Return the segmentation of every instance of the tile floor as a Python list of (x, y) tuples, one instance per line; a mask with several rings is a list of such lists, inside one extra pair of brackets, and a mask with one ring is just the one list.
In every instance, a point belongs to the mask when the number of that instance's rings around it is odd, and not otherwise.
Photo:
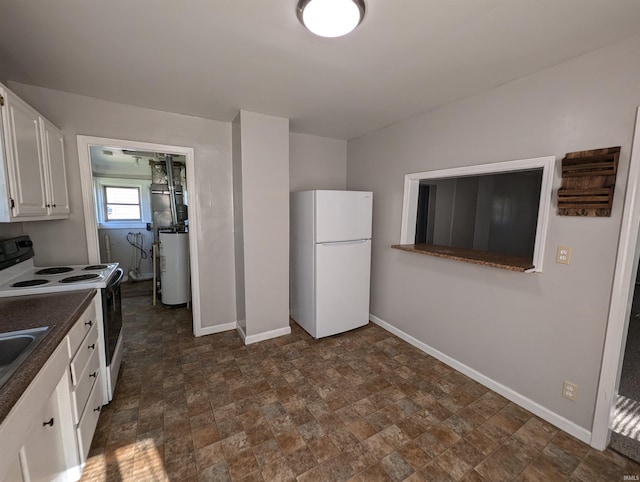
[(592, 481), (639, 480), (640, 466), (611, 451), (598, 452), (373, 324), (349, 333), (315, 341), (292, 322), (292, 334), (244, 347), (235, 331), (194, 339), (188, 310), (181, 308), (151, 307), (150, 296), (124, 298), (125, 354), (114, 401), (103, 409), (82, 481), (227, 481), (394, 481), (451, 480)]

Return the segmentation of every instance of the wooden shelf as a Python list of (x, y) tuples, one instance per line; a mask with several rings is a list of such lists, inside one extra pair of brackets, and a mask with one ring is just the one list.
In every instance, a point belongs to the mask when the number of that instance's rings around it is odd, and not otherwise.
[(519, 272), (526, 272), (535, 269), (531, 259), (527, 258), (506, 255), (477, 250), (459, 248), (446, 246), (423, 244), (411, 244), (409, 245), (392, 245), (391, 247), (394, 249), (425, 255), (449, 259)]
[(558, 215), (577, 216), (610, 216), (614, 192), (620, 146), (608, 148), (568, 153), (562, 161), (562, 186), (558, 191)]

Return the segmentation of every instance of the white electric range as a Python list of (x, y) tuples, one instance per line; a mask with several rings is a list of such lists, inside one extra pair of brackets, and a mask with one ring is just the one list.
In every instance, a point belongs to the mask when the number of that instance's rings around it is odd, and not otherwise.
[(91, 289), (101, 289), (107, 287), (107, 283), (118, 267), (118, 263), (114, 263), (95, 265), (75, 265), (48, 267), (35, 267), (31, 258), (4, 270), (0, 271), (0, 297), (6, 297)]
[(99, 290), (98, 303), (98, 316), (101, 320), (104, 351), (102, 358), (105, 369), (106, 392), (109, 400), (112, 400), (122, 356), (122, 323), (120, 285), (124, 271), (118, 267), (118, 263), (110, 263), (94, 265), (74, 265), (42, 267), (34, 266), (33, 260), (34, 252), (32, 242), (27, 235), (0, 241), (0, 298), (93, 289)]

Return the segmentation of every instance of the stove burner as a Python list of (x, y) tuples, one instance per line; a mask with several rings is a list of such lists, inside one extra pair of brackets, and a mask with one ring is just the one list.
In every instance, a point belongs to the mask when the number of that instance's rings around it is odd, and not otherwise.
[(31, 279), (33, 280), (20, 281), (15, 283), (10, 286), (12, 287), (17, 287), (15, 288), (24, 287), (36, 286), (49, 283), (49, 280), (43, 279)]
[(68, 277), (63, 279), (58, 282), (60, 283), (71, 283), (84, 281), (99, 278), (99, 274), (83, 274), (85, 275), (80, 275)]
[(87, 270), (103, 270), (107, 268), (108, 268), (108, 266), (104, 264), (99, 264), (97, 265), (89, 265), (82, 269)]
[(71, 271), (73, 271), (73, 268), (69, 267), (53, 267), (49, 268), (45, 268), (35, 272), (36, 275), (52, 275), (64, 273)]

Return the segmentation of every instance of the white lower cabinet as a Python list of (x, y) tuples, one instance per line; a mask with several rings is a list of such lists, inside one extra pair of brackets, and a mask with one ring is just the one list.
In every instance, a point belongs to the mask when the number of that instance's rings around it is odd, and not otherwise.
[(86, 461), (101, 411), (103, 394), (101, 388), (102, 386), (97, 379), (92, 388), (89, 398), (77, 427), (77, 434), (80, 459), (83, 463)]
[(99, 323), (90, 323), (79, 321), (85, 329), (84, 338), (76, 345), (70, 344), (70, 353), (72, 357), (70, 365), (71, 383), (71, 403), (77, 439), (78, 451), (81, 465), (85, 463), (104, 399), (104, 395), (102, 379), (104, 375), (100, 369), (100, 363), (99, 350), (100, 346)]
[(94, 434), (104, 398), (102, 378), (104, 374), (100, 367), (99, 348), (103, 342), (96, 314), (95, 297), (90, 306), (81, 316), (25, 391), (10, 413), (0, 425), (0, 482), (73, 482), (79, 479)]
[(67, 458), (65, 452), (64, 438), (65, 432), (63, 411), (66, 407), (61, 407), (58, 402), (58, 390), (67, 388), (61, 383), (47, 401), (41, 412), (33, 417), (33, 423), (28, 431), (23, 445), (19, 452), (23, 470), (23, 478), (31, 482), (67, 482)]

